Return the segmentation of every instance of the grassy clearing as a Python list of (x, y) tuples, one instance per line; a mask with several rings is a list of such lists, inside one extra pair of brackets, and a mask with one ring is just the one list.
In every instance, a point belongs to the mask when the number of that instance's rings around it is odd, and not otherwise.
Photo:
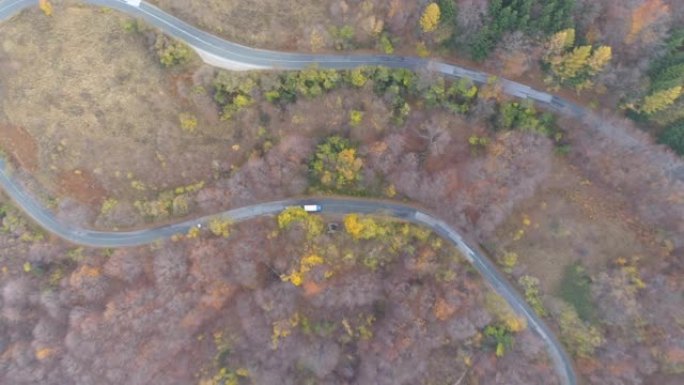
[(155, 0), (151, 2), (192, 24), (239, 42), (266, 48), (296, 48), (300, 40), (304, 45), (315, 36), (312, 24), (321, 23), (325, 25), (331, 25), (327, 15), (327, 3), (321, 1), (299, 0), (286, 1), (274, 0), (242, 1), (232, 0), (207, 0), (199, 2), (191, 2), (175, 0)]
[(589, 275), (585, 268), (579, 263), (575, 263), (566, 267), (562, 280), (558, 289), (558, 296), (559, 296), (574, 307), (581, 319), (588, 322), (593, 322), (595, 319), (595, 307), (591, 297), (590, 286), (591, 280)]
[(524, 273), (539, 278), (541, 291), (547, 293), (556, 293), (566, 274), (566, 269), (574, 263), (580, 262), (591, 275), (604, 268), (606, 263), (618, 257), (647, 254), (652, 230), (633, 218), (629, 206), (613, 193), (592, 184), (575, 170), (565, 157), (556, 157), (553, 161), (552, 176), (547, 179), (534, 196), (519, 206), (497, 230), (495, 235), (488, 240), (500, 252), (499, 259), (506, 253), (515, 253), (518, 257), (518, 264), (524, 268)]
[[(216, 118), (215, 105), (209, 96), (191, 93), (192, 86), (208, 76), (194, 75), (203, 71), (211, 74), (212, 69), (197, 66), (195, 58), (183, 68), (164, 69), (147, 40), (152, 31), (140, 32), (135, 22), (120, 13), (95, 7), (69, 5), (55, 9), (55, 15), (48, 17), (36, 9), (28, 9), (0, 26), (0, 77), (3, 81), (0, 97), (0, 145), (24, 168), (29, 170), (50, 193), (70, 196), (85, 203), (103, 204), (102, 195), (120, 200), (150, 198), (157, 192), (185, 184), (187, 180), (209, 180), (212, 176), (212, 167), (221, 158), (235, 164), (245, 157), (245, 151), (227, 151), (237, 140), (238, 132)], [(251, 147), (249, 141), (243, 136), (241, 143), (248, 151)], [(145, 191), (135, 186), (146, 186)]]

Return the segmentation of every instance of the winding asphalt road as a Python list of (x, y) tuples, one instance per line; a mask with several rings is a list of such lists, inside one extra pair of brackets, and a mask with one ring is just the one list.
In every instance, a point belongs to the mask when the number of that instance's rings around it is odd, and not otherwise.
[[(101, 232), (73, 227), (56, 220), (53, 214), (38, 202), (12, 179), (4, 160), (0, 159), (0, 185), (13, 201), (32, 219), (47, 230), (71, 242), (96, 247), (118, 247), (144, 245), (168, 238), (176, 234), (185, 234), (192, 227), (216, 217), (226, 218), (236, 222), (243, 221), (267, 215), (275, 215), (287, 207), (308, 204), (319, 204), (324, 213), (346, 214), (351, 213), (384, 215), (426, 226), (455, 245), (465, 257), (478, 270), (497, 293), (502, 296), (517, 313), (526, 318), (529, 327), (537, 333), (544, 341), (562, 384), (575, 385), (577, 381), (571, 360), (555, 336), (492, 263), (489, 259), (466, 244), (459, 233), (443, 221), (427, 213), (406, 205), (369, 200), (325, 198), (293, 199), (270, 202), (234, 209), (218, 214), (166, 226), (127, 232)], [(389, 67), (433, 71), (450, 77), (469, 78), (478, 83), (486, 82), (489, 77), (486, 73), (452, 65), (420, 58), (379, 55), (325, 55), (290, 53), (256, 49), (229, 42), (200, 30), (172, 16), (145, 2), (133, 5), (121, 0), (84, 0), (84, 2), (116, 9), (142, 19), (176, 38), (181, 39), (198, 52), (207, 63), (229, 69), (279, 69), (290, 70), (303, 69), (315, 63), (321, 68), (340, 69), (380, 65)], [(585, 113), (583, 108), (557, 97), (509, 80), (501, 79), (504, 91), (514, 96), (533, 100), (566, 115), (582, 117)], [(4, 20), (24, 9), (36, 5), (38, 0), (0, 0), (0, 20)]]

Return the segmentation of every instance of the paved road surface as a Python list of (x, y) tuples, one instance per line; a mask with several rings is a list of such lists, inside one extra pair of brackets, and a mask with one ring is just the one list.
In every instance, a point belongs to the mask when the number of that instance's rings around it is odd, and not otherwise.
[[(518, 314), (525, 317), (529, 326), (544, 340), (562, 383), (566, 385), (576, 385), (576, 376), (570, 359), (554, 335), (489, 260), (466, 244), (459, 233), (447, 224), (429, 214), (404, 205), (370, 200), (344, 199), (292, 199), (253, 205), (227, 211), (216, 215), (156, 228), (125, 232), (103, 232), (77, 228), (58, 222), (51, 213), (31, 196), (19, 185), (13, 181), (5, 166), (4, 161), (0, 159), (0, 185), (5, 191), (27, 215), (47, 230), (74, 243), (97, 247), (117, 247), (141, 245), (168, 238), (175, 234), (184, 234), (193, 226), (203, 223), (216, 216), (241, 221), (267, 215), (274, 215), (291, 205), (320, 204), (324, 213), (349, 213), (380, 214), (394, 217), (426, 226), (453, 243), (483, 276), (496, 292), (502, 296)], [(461, 67), (420, 58), (379, 55), (325, 55), (290, 53), (256, 49), (229, 42), (200, 30), (143, 1), (138, 7), (119, 0), (83, 0), (88, 3), (113, 8), (142, 19), (190, 45), (210, 64), (230, 69), (303, 69), (315, 63), (322, 68), (347, 69), (363, 66), (379, 65), (416, 70), (429, 70), (449, 76), (469, 78), (479, 83), (487, 82), (489, 74)], [(522, 84), (503, 79), (502, 83), (505, 92), (515, 96), (534, 100), (567, 115), (582, 116), (586, 113), (581, 107), (546, 93), (540, 92)], [(0, 20), (7, 19), (21, 10), (36, 5), (38, 0), (0, 0)]]

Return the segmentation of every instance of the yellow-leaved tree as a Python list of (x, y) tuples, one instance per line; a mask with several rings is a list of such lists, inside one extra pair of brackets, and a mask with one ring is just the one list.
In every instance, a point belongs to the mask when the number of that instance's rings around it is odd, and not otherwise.
[(209, 222), (209, 228), (212, 233), (216, 236), (227, 238), (230, 234), (230, 229), (232, 222), (227, 219), (216, 218)]
[(560, 64), (556, 67), (555, 71), (562, 81), (576, 77), (580, 70), (584, 68), (588, 64), (588, 60), (591, 54), (591, 46), (582, 46), (574, 48), (570, 53), (563, 56)]
[(440, 21), (441, 13), (439, 5), (433, 2), (428, 5), (425, 9), (420, 19), (420, 24), (423, 31), (427, 33), (435, 30)]
[(612, 51), (611, 47), (607, 46), (601, 46), (596, 49), (588, 60), (587, 63), (592, 74), (595, 74), (601, 71), (605, 65), (609, 63), (612, 58)]
[(53, 8), (51, 3), (47, 0), (40, 0), (39, 3), (39, 7), (41, 11), (43, 11), (44, 15), (51, 16), (53, 12)]
[(559, 313), (556, 317), (558, 321), (560, 329), (560, 337), (567, 349), (576, 357), (590, 357), (594, 354), (595, 350), (603, 344), (605, 340), (600, 330), (594, 326), (583, 321), (579, 317), (574, 307), (563, 302), (559, 307)]
[(527, 323), (526, 319), (518, 315), (502, 297), (493, 292), (490, 292), (485, 295), (485, 307), (494, 317), (497, 323), (502, 325), (511, 332), (516, 333), (526, 329), (527, 327)]
[(344, 223), (345, 231), (355, 239), (370, 239), (385, 235), (388, 233), (388, 229), (369, 217), (360, 217), (356, 214), (349, 214), (344, 217)]
[(560, 55), (566, 50), (570, 48), (574, 45), (575, 39), (575, 31), (572, 27), (558, 32), (549, 39), (547, 51), (547, 56), (555, 56)]
[(681, 85), (653, 93), (645, 97), (641, 110), (644, 114), (652, 114), (668, 107), (674, 103), (681, 95), (683, 89)]
[(592, 78), (600, 72), (610, 61), (612, 57), (612, 51), (611, 47), (607, 46), (592, 47), (591, 45), (575, 46), (575, 30), (571, 28), (555, 33), (548, 41), (546, 47), (546, 52), (543, 59), (547, 65), (552, 76), (547, 79), (547, 82), (569, 85), (574, 87), (578, 91), (593, 86)]
[(291, 224), (298, 223), (302, 224), (307, 233), (307, 237), (312, 238), (321, 234), (323, 230), (324, 226), (322, 219), (318, 216), (310, 215), (301, 207), (295, 206), (291, 206), (282, 211), (277, 217), (277, 223), (280, 230), (287, 229)]
[(316, 254), (310, 254), (305, 256), (300, 260), (298, 269), (294, 270), (288, 275), (283, 275), (280, 277), (282, 281), (291, 283), (295, 286), (301, 286), (304, 282), (307, 273), (313, 269), (313, 268), (322, 264), (325, 262), (323, 258)]

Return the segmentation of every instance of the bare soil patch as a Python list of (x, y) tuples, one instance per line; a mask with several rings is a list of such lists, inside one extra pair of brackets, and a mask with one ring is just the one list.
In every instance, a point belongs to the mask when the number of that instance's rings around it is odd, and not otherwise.
[(59, 174), (59, 185), (61, 194), (69, 196), (77, 200), (82, 203), (91, 204), (101, 204), (106, 197), (107, 191), (101, 185), (97, 179), (89, 171), (74, 170), (70, 172), (65, 171)]
[(0, 124), (0, 147), (10, 155), (20, 166), (28, 171), (32, 172), (36, 170), (38, 166), (38, 147), (34, 138), (24, 129), (18, 126), (4, 124)]

